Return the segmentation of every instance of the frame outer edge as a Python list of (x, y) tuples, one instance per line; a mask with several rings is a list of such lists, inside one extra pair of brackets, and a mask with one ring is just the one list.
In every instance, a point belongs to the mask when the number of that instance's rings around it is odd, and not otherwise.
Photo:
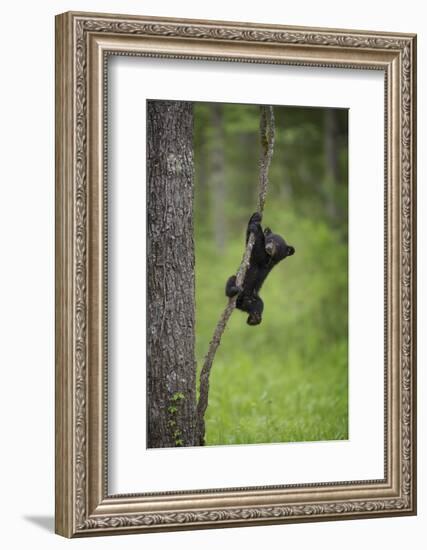
[(62, 14), (77, 18), (100, 20), (142, 22), (150, 24), (163, 24), (184, 25), (188, 24), (189, 26), (200, 25), (208, 28), (213, 27), (244, 28), (248, 30), (270, 30), (279, 31), (284, 30), (288, 31), (318, 33), (345, 34), (351, 33), (352, 35), (369, 36), (377, 35), (385, 38), (402, 39), (412, 39), (416, 37), (416, 33), (383, 31), (363, 29), (332, 27), (323, 27), (299, 25), (288, 25), (273, 23), (235, 20), (184, 18), (149, 15), (97, 12), (75, 10), (71, 10)]
[(73, 69), (72, 54), (73, 50), (72, 19), (69, 13), (55, 16), (55, 71), (56, 75), (55, 90), (55, 276), (55, 461), (55, 533), (70, 538), (74, 531), (74, 478), (73, 469), (74, 459), (73, 440), (74, 436), (73, 421), (73, 305), (73, 154), (73, 118), (74, 114), (73, 95)]
[[(416, 287), (415, 237), (416, 177), (416, 35), (335, 29), (319, 29), (318, 36), (313, 28), (271, 26), (251, 23), (184, 20), (76, 12), (68, 12), (56, 17), (56, 340), (56, 407), (55, 411), (56, 433), (56, 533), (69, 537), (134, 532), (227, 527), (290, 522), (334, 520), (416, 514), (416, 425), (415, 421), (416, 343), (415, 307)], [(296, 34), (307, 33), (301, 40), (304, 45), (350, 50), (358, 48), (357, 53), (372, 50), (409, 52), (409, 62), (406, 80), (409, 84), (408, 134), (410, 145), (409, 155), (410, 167), (405, 196), (410, 203), (405, 216), (409, 233), (407, 259), (411, 268), (407, 281), (409, 305), (407, 317), (409, 342), (408, 362), (405, 371), (408, 376), (408, 413), (401, 428), (407, 428), (406, 493), (377, 500), (368, 499), (325, 503), (319, 502), (267, 507), (263, 506), (204, 510), (200, 509), (139, 513), (131, 509), (123, 514), (92, 515), (88, 507), (88, 494), (91, 490), (91, 473), (87, 463), (89, 427), (87, 416), (90, 405), (87, 371), (88, 366), (86, 319), (87, 222), (86, 215), (87, 199), (87, 132), (86, 121), (90, 113), (86, 112), (86, 42), (78, 32), (96, 33), (99, 21), (101, 33), (139, 34), (138, 26), (146, 27), (148, 36), (161, 37), (171, 36), (193, 40), (218, 40), (218, 45), (229, 40), (245, 43), (277, 42), (291, 44), (293, 38), (285, 36), (292, 28)], [(283, 29), (283, 35), (272, 36), (271, 29)], [(348, 63), (348, 69), (355, 65), (355, 59)], [(402, 105), (399, 100), (398, 114), (402, 114)], [(403, 318), (399, 315), (399, 334)], [(223, 35), (217, 25), (225, 26)], [(399, 465), (403, 456), (399, 453)]]
[(411, 340), (412, 344), (412, 384), (411, 388), (412, 406), (412, 468), (411, 477), (412, 485), (411, 490), (413, 515), (417, 515), (417, 401), (417, 34), (411, 38), (411, 50), (412, 56), (411, 71), (411, 109), (411, 149), (411, 164), (412, 168), (411, 191), (411, 203), (412, 207), (411, 216), (412, 223), (411, 228), (412, 245), (411, 252), (412, 278), (411, 282), (412, 286), (411, 302), (412, 306), (411, 324), (412, 330)]

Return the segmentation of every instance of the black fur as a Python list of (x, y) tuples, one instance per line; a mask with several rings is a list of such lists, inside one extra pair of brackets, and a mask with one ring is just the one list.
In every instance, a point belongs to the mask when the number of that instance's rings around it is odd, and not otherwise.
[(234, 275), (229, 278), (226, 285), (226, 297), (232, 297), (238, 295), (235, 307), (250, 314), (246, 322), (250, 325), (256, 325), (261, 323), (264, 306), (262, 299), (258, 295), (262, 285), (273, 267), (286, 257), (293, 255), (295, 251), (294, 247), (288, 245), (282, 237), (276, 234), (272, 233), (271, 229), (267, 228), (263, 231), (261, 225), (262, 217), (260, 213), (256, 212), (251, 217), (249, 221), (246, 236), (246, 245), (248, 241), (250, 233), (254, 233), (255, 239), (251, 255), (248, 269), (246, 273), (242, 288), (236, 287), (236, 276)]

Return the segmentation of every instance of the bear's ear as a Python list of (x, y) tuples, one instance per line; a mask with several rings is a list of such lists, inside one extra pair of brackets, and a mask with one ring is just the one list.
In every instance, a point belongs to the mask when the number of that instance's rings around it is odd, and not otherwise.
[(272, 234), (272, 230), (268, 227), (267, 226), (264, 230), (264, 235), (267, 236), (271, 235)]

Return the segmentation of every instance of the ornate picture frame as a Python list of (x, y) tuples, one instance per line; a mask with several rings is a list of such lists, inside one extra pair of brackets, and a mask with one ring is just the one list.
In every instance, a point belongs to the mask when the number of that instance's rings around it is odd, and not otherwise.
[[(74, 537), (156, 531), (258, 525), (280, 523), (408, 515), (416, 514), (416, 91), (416, 36), (411, 34), (304, 28), (230, 22), (202, 21), (70, 12), (56, 16), (56, 510), (56, 532), (66, 537)], [(385, 81), (384, 117), (385, 217), (385, 420), (384, 479), (241, 488), (117, 495), (108, 494), (107, 402), (105, 280), (107, 256), (105, 243), (106, 113), (106, 61), (110, 55), (236, 62), (383, 70)]]

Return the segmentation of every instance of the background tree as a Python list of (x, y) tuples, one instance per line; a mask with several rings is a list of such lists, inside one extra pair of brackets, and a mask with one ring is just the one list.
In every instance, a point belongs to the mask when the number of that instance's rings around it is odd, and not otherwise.
[(215, 242), (220, 252), (223, 252), (227, 232), (226, 225), (225, 207), (226, 201), (226, 185), (224, 167), (224, 139), (223, 130), (224, 126), (223, 119), (223, 105), (219, 103), (213, 103), (211, 109), (212, 145), (210, 154), (211, 162), (211, 172), (210, 182), (213, 201), (213, 223)]

